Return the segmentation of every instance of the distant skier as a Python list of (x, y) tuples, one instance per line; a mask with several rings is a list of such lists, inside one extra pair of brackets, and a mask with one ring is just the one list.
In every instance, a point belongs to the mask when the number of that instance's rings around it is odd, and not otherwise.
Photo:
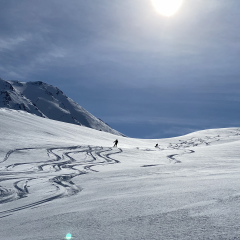
[(160, 147), (158, 145), (158, 142), (155, 146), (155, 148), (156, 148)]
[(118, 141), (118, 139), (117, 139), (113, 142), (114, 144), (113, 148), (114, 147), (117, 147)]

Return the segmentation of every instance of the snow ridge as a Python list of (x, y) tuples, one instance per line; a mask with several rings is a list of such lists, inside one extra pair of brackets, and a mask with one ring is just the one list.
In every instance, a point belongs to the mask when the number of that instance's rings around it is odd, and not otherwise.
[(12, 84), (8, 82), (3, 80), (0, 77), (0, 107), (4, 107), (9, 108), (16, 110), (23, 110), (41, 117), (47, 118), (41, 111), (38, 107), (27, 98), (23, 95), (16, 89), (12, 86)]
[(81, 125), (87, 127), (121, 136), (126, 136), (113, 129), (108, 125), (101, 120), (97, 118), (90, 113), (78, 104), (68, 97), (58, 88), (40, 81), (32, 82), (6, 81), (0, 78), (0, 107), (8, 108), (16, 110), (23, 110), (36, 115), (42, 117), (73, 124)]

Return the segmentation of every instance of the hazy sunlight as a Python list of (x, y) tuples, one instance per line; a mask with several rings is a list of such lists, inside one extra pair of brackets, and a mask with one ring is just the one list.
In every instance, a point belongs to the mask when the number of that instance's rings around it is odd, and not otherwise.
[(171, 16), (177, 12), (177, 11), (180, 7), (183, 1), (184, 0), (152, 0), (153, 5), (158, 12), (163, 15), (167, 16)]

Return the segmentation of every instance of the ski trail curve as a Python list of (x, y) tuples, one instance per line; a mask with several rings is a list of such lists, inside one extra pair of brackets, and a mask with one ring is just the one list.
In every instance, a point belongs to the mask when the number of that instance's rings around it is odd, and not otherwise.
[[(180, 163), (182, 162), (178, 160), (177, 161), (176, 156), (178, 156), (186, 154), (191, 154), (195, 152), (195, 151), (188, 148), (192, 147), (203, 146), (208, 146), (212, 143), (220, 141), (222, 137), (221, 135), (217, 135), (215, 136), (205, 136), (204, 138), (194, 137), (191, 138), (187, 140), (179, 140), (179, 142), (177, 143), (169, 143), (167, 149), (182, 150), (184, 150), (184, 152), (180, 153), (171, 154), (166, 157), (171, 161), (169, 162)], [(230, 132), (233, 134), (228, 135), (223, 138), (236, 136), (240, 135), (240, 129), (235, 129), (237, 130)]]
[[(115, 148), (110, 148), (94, 146), (74, 146), (70, 147), (59, 147), (46, 149), (42, 148), (24, 148), (11, 150), (7, 152), (4, 158), (0, 163), (3, 165), (11, 158), (11, 162), (14, 162), (15, 154), (22, 151), (28, 150), (28, 153), (36, 156), (35, 152), (40, 150), (44, 152), (49, 159), (38, 157), (36, 161), (30, 160), (23, 162), (13, 163), (4, 167), (0, 168), (0, 208), (2, 204), (24, 198), (34, 199), (31, 203), (17, 207), (2, 211), (0, 209), (0, 218), (5, 217), (18, 211), (30, 208), (64, 197), (68, 197), (77, 194), (83, 190), (81, 187), (76, 185), (73, 180), (75, 177), (92, 172), (99, 172), (91, 168), (98, 165), (102, 165), (119, 163), (119, 161), (113, 158), (112, 155), (121, 153), (123, 149)], [(37, 200), (40, 196), (36, 195), (33, 191), (28, 191), (31, 186), (43, 190), (43, 199)]]

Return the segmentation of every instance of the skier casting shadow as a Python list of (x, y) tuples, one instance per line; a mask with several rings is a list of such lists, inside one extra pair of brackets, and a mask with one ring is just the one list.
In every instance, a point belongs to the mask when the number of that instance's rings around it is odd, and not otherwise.
[(118, 139), (117, 139), (113, 142), (114, 144), (113, 148), (114, 147), (117, 147), (118, 141)]

